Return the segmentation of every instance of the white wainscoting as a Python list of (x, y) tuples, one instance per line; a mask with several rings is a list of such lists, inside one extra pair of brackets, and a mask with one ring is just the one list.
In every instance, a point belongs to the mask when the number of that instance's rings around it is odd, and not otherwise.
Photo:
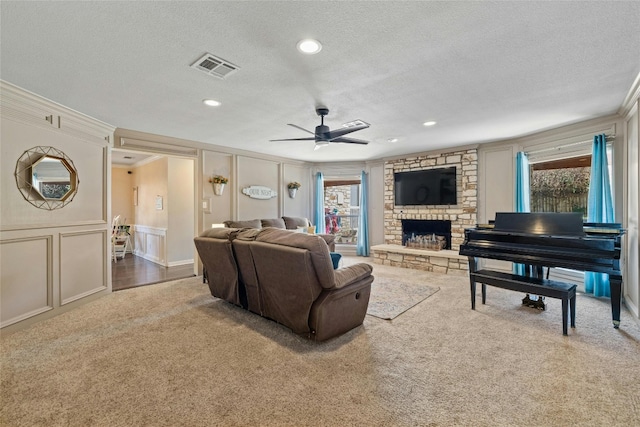
[(100, 229), (60, 233), (60, 281), (60, 305), (64, 305), (100, 291), (108, 290), (107, 263), (108, 257), (105, 251), (107, 247), (107, 230)]
[(165, 228), (152, 227), (139, 225), (133, 225), (134, 247), (134, 254), (148, 260), (166, 267), (169, 267), (167, 260), (167, 249), (166, 245), (167, 237), (167, 229)]
[(0, 309), (0, 327), (8, 326), (44, 312), (54, 309), (53, 286), (53, 235), (41, 235), (29, 237), (4, 240), (0, 241), (0, 267), (3, 279), (0, 283), (1, 304)]

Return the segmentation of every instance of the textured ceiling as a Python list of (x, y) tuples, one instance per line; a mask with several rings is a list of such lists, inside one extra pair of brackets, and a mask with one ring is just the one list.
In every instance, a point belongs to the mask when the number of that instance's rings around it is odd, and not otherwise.
[[(265, 1), (227, 2), (16, 2), (1, 1), (0, 78), (115, 126), (308, 161), (365, 160), (515, 137), (616, 112), (640, 70), (640, 2), (279, 2)], [(285, 124), (292, 123), (311, 130), (320, 122), (314, 110), (319, 103), (331, 109), (325, 121), (332, 129), (357, 118), (372, 124), (370, 128), (350, 135), (372, 141), (368, 146), (334, 144), (314, 152), (312, 142), (268, 142), (272, 139), (306, 137), (305, 133)], [(190, 65), (207, 51), (241, 67), (224, 81), (191, 69)], [(318, 55), (304, 56), (295, 49), (297, 41), (308, 36), (320, 40), (324, 47)], [(218, 99), (223, 105), (213, 109), (202, 104), (204, 98)], [(432, 119), (439, 123), (429, 129), (421, 124)]]

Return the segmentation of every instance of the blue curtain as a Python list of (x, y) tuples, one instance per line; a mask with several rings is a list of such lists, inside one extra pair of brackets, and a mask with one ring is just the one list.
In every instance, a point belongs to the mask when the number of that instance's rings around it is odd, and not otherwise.
[[(588, 198), (587, 215), (587, 221), (591, 222), (610, 223), (614, 222), (614, 214), (612, 196), (608, 170), (606, 134), (594, 135), (594, 137)], [(592, 293), (596, 296), (610, 297), (609, 278), (607, 274), (599, 273), (585, 272), (585, 293)]]
[(324, 200), (324, 192), (323, 175), (320, 171), (316, 174), (315, 187), (315, 192), (314, 215), (314, 222), (316, 226), (316, 233), (322, 234), (325, 233), (325, 223)]
[(363, 170), (361, 173), (360, 196), (359, 228), (357, 236), (357, 241), (356, 254), (360, 256), (369, 256), (368, 222), (367, 212), (368, 208), (368, 190), (367, 175)]
[[(515, 212), (530, 212), (530, 177), (528, 157), (525, 152), (518, 152), (516, 155), (516, 172), (515, 195)], [(523, 264), (513, 264), (513, 270), (514, 274), (524, 275), (525, 272), (525, 268)]]

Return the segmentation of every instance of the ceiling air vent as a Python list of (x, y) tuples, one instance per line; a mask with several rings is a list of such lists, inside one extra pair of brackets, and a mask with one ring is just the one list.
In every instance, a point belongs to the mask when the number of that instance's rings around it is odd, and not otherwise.
[(205, 73), (222, 79), (236, 71), (239, 67), (236, 66), (227, 61), (210, 54), (206, 54), (190, 66)]

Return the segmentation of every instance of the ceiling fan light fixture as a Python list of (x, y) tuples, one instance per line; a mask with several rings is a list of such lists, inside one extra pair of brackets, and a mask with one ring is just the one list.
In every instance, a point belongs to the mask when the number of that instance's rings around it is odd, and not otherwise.
[(212, 99), (205, 99), (204, 98), (203, 103), (208, 106), (215, 107), (220, 106), (221, 104), (220, 102)]
[(321, 51), (322, 47), (321, 43), (319, 41), (312, 39), (303, 39), (297, 43), (297, 49), (301, 52), (305, 54), (312, 55), (317, 53)]
[(314, 148), (314, 151), (318, 150), (323, 147), (329, 145), (329, 141), (316, 141)]
[(438, 122), (434, 121), (427, 121), (422, 124), (427, 127), (432, 126), (433, 126)]
[(369, 127), (371, 125), (370, 124), (359, 119), (352, 121), (342, 124), (342, 127), (347, 128), (363, 126), (365, 126)]

